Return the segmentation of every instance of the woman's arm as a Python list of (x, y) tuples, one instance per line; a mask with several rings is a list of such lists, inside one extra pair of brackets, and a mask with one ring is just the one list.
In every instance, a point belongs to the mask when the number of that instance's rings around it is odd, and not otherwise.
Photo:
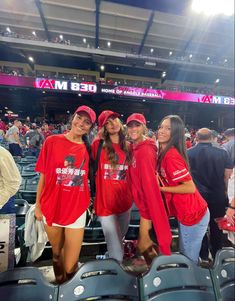
[(228, 209), (227, 207), (226, 215), (227, 219), (231, 224), (235, 224), (235, 196), (230, 203)]
[(45, 175), (41, 173), (40, 172), (40, 177), (39, 182), (37, 188), (36, 202), (35, 207), (35, 216), (37, 220), (42, 220), (43, 216), (41, 210), (40, 202), (42, 190), (43, 190), (45, 182)]
[(194, 182), (191, 180), (189, 181), (183, 182), (176, 186), (168, 186), (160, 187), (160, 190), (163, 192), (176, 193), (183, 194), (194, 193), (196, 189)]

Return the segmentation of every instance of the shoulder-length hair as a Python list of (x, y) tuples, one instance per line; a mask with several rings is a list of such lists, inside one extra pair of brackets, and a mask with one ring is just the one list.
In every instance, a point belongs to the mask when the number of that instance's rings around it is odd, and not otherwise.
[(186, 149), (185, 138), (185, 127), (184, 123), (181, 118), (177, 115), (167, 115), (169, 116), (165, 116), (162, 120), (161, 119), (160, 126), (164, 120), (168, 119), (170, 120), (171, 128), (171, 136), (169, 141), (164, 149), (161, 149), (161, 144), (160, 146), (160, 150), (159, 154), (158, 163), (160, 165), (162, 160), (167, 152), (172, 146), (175, 147), (184, 159), (189, 169), (189, 163)]
[[(110, 138), (110, 136), (105, 126), (103, 126), (100, 132), (100, 135), (104, 141), (104, 142), (103, 146), (107, 154), (109, 162), (114, 169), (117, 166), (119, 158), (117, 156), (113, 147), (112, 142)], [(125, 153), (126, 157), (126, 162), (129, 163), (131, 162), (130, 152), (127, 143), (124, 128), (119, 118), (120, 125), (119, 138), (119, 145), (122, 151)]]

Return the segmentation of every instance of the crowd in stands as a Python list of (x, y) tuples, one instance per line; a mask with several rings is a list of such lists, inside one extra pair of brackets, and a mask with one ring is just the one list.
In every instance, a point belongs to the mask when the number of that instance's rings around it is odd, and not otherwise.
[[(71, 45), (80, 47), (93, 48), (95, 47), (93, 46), (88, 43), (84, 43), (84, 41), (81, 41), (81, 44), (76, 44), (72, 41), (69, 39), (65, 39), (62, 35), (56, 36), (50, 41), (46, 40), (35, 34), (29, 35), (27, 34), (17, 33), (10, 30), (0, 30), (0, 35), (6, 37), (17, 38), (29, 40), (33, 40), (45, 42), (49, 42), (67, 45), (69, 46)], [(168, 52), (165, 52), (165, 56), (164, 54), (158, 54), (157, 58), (160, 58), (170, 60), (176, 60), (184, 62), (191, 62), (204, 64), (224, 66), (228, 66), (228, 61), (215, 60), (209, 59), (211, 60), (208, 60), (206, 55), (204, 59), (201, 57), (194, 57), (193, 59), (187, 55), (171, 55), (170, 57)], [(127, 51), (131, 54), (137, 55), (137, 49), (131, 48), (131, 49)], [(142, 56), (145, 57), (149, 57), (149, 51)], [(109, 46), (106, 47), (108, 48), (103, 48), (105, 50), (110, 50)], [(99, 46), (99, 49), (102, 49), (102, 47), (103, 46)], [(116, 52), (119, 49), (115, 49)], [(124, 51), (126, 50), (121, 50)]]

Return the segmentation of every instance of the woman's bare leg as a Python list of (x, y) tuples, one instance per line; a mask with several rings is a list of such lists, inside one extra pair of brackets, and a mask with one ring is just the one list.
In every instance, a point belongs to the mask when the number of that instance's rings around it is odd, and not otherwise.
[(68, 280), (76, 273), (78, 266), (77, 266), (82, 245), (84, 233), (84, 228), (76, 229), (69, 228), (65, 228), (65, 232), (64, 251), (64, 266), (66, 274)]
[(63, 283), (65, 280), (65, 273), (63, 255), (64, 235), (64, 228), (55, 226), (51, 226), (45, 225), (45, 229), (50, 243), (52, 247), (53, 258), (52, 259), (54, 272), (57, 284), (58, 283)]

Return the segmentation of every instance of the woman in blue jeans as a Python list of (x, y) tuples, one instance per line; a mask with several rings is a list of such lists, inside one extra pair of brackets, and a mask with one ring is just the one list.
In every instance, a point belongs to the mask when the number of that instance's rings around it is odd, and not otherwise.
[(158, 140), (160, 148), (159, 151), (158, 170), (160, 185), (161, 185), (160, 189), (164, 195), (169, 216), (175, 216), (179, 223), (179, 236), (180, 252), (189, 258), (197, 264), (199, 258), (199, 254), (203, 238), (207, 230), (209, 219), (209, 212), (206, 201), (202, 197), (197, 190), (192, 180), (189, 170), (189, 165), (187, 155), (186, 153), (184, 124), (180, 117), (176, 115), (170, 115), (163, 118), (158, 129)]

